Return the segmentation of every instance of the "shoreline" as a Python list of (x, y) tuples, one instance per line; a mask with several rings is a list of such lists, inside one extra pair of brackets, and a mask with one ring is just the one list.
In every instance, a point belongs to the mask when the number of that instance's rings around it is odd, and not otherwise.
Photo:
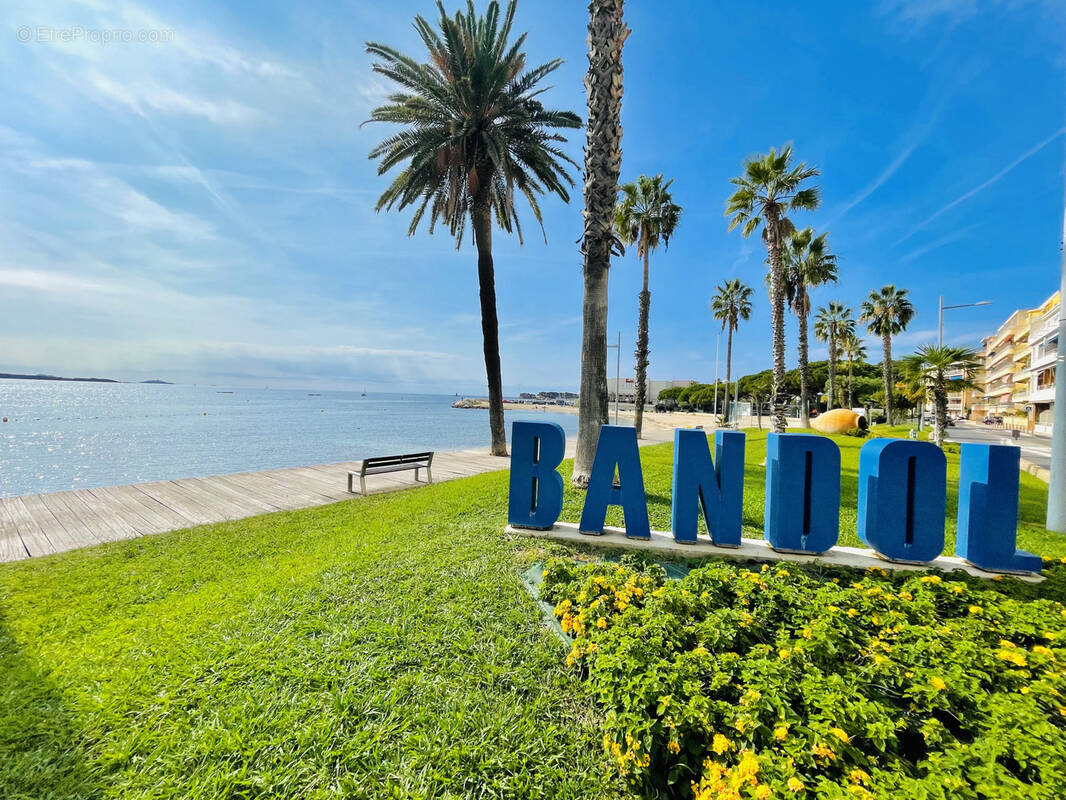
[[(659, 412), (645, 410), (643, 417), (643, 424), (666, 429), (700, 427), (707, 429), (716, 428), (716, 414), (705, 412)], [(561, 406), (537, 403), (519, 403), (504, 401), (504, 411), (533, 411), (576, 415), (580, 412), (577, 406)], [(619, 408), (619, 421), (632, 424), (634, 414), (632, 409)], [(479, 401), (483, 404), (472, 408), (487, 409), (487, 401)], [(608, 415), (610, 419), (614, 419), (613, 405)]]

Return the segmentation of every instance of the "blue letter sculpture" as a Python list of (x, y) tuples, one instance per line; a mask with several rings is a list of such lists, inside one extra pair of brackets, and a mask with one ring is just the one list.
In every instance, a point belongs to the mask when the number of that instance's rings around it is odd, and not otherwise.
[(941, 555), (944, 545), (946, 502), (946, 459), (942, 451), (932, 443), (897, 439), (877, 439), (864, 445), (860, 452), (858, 499), (858, 537), (888, 560), (909, 563), (926, 563)]
[(702, 430), (688, 429), (675, 429), (671, 526), (676, 542), (697, 543), (698, 514), (701, 509), (713, 543), (718, 546), (739, 547), (741, 543), (742, 501), (744, 474), (745, 435), (737, 431), (717, 431), (715, 435), (715, 457), (712, 463), (706, 434)]
[(556, 469), (563, 459), (565, 446), (565, 433), (557, 423), (516, 422), (512, 426), (512, 447), (508, 518), (511, 526), (538, 529), (551, 529), (561, 513), (563, 501), (563, 481)]
[[(608, 505), (622, 505), (627, 538), (650, 539), (650, 529), (646, 499), (635, 429), (630, 427), (602, 424), (579, 527), (581, 533), (602, 534)], [(614, 486), (614, 476), (617, 468), (619, 486)]]
[(973, 444), (963, 443), (961, 447), (960, 475), (956, 543), (956, 555), (985, 570), (997, 572), (1041, 572), (1041, 557), (1016, 548), (1019, 495), (1019, 471), (1020, 449), (1012, 446)]
[(764, 534), (771, 547), (778, 551), (816, 554), (825, 552), (837, 543), (839, 530), (840, 482), (840, 449), (830, 438), (809, 434), (780, 434), (770, 433), (767, 440), (766, 483), (764, 515)]

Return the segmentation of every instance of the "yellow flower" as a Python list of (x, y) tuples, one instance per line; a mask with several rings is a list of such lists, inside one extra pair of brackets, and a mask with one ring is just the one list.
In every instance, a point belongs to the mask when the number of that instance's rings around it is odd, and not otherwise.
[(848, 743), (850, 740), (850, 738), (846, 732), (839, 727), (830, 729), (830, 733), (843, 743)]
[(805, 788), (804, 782), (793, 776), (787, 782), (787, 787), (793, 792), (799, 792)]
[(791, 654), (790, 650), (786, 648), (779, 649), (779, 658), (782, 660), (788, 659)]
[(972, 614), (978, 614), (982, 613), (983, 609), (980, 605), (969, 605), (969, 612)]
[(846, 612), (848, 616), (853, 618), (858, 616), (860, 612), (859, 612), (854, 608), (849, 608)]
[(879, 653), (873, 655), (874, 664), (879, 666), (883, 664), (888, 661), (887, 657)]
[(920, 578), (921, 583), (934, 584), (938, 584), (942, 583), (942, 578), (938, 575), (927, 575)]
[(1048, 648), (1044, 646), (1037, 645), (1032, 648), (1033, 652), (1045, 656), (1050, 657), (1054, 657), (1053, 651)]
[(765, 800), (771, 796), (772, 792), (769, 786), (764, 784), (758, 787), (755, 792), (755, 797), (759, 800)]
[(1030, 688), (1028, 687), (1023, 687), (1019, 690), (1021, 694), (1025, 695), (1030, 693)]
[(597, 622), (597, 627), (604, 629), (607, 627), (607, 622), (606, 618), (600, 618)]
[(913, 601), (913, 595), (909, 592), (905, 591), (900, 593), (899, 597), (904, 600), (908, 602)]
[(1017, 666), (1027, 666), (1027, 661), (1026, 657), (1023, 653), (1013, 650), (999, 650), (996, 655), (1000, 659), (1014, 664)]
[(853, 783), (857, 784), (864, 783), (871, 777), (864, 770), (857, 768), (853, 768), (849, 773), (849, 780)]
[(930, 684), (939, 691), (944, 691), (947, 687), (945, 681), (941, 677), (937, 676), (933, 676), (930, 680)]
[(726, 737), (721, 734), (715, 734), (712, 743), (712, 748), (716, 753), (720, 755), (731, 749), (732, 744)]
[(818, 742), (812, 749), (812, 753), (816, 756), (831, 759), (835, 758), (835, 754), (832, 749), (822, 742)]
[(667, 747), (668, 751), (672, 754), (678, 754), (680, 751), (680, 746), (678, 742), (673, 740), (669, 740)]
[(787, 737), (788, 733), (788, 725), (781, 725), (774, 728), (773, 735), (776, 740), (781, 741)]

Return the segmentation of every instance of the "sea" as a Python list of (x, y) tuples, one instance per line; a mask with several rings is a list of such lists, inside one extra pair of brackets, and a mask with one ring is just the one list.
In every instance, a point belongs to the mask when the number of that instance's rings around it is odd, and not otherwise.
[[(452, 408), (454, 395), (367, 393), (360, 392), (149, 384), (0, 380), (0, 437), (0, 497), (356, 460), (366, 457), (430, 450), (443, 451), (489, 445), (488, 411)], [(555, 421), (570, 435), (577, 435), (577, 415), (534, 411), (506, 411), (508, 431), (512, 420)]]

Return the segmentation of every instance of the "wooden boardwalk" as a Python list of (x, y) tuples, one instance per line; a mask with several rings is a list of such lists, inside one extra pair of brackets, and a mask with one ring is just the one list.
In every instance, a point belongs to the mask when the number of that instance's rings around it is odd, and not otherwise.
[[(115, 487), (83, 489), (46, 494), (0, 498), (0, 562), (20, 560), (103, 543), (278, 511), (312, 507), (361, 497), (346, 491), (348, 469), (357, 469), (359, 461), (153, 482)], [(435, 453), (432, 470), (435, 483), (509, 468), (509, 458), (494, 457), (479, 449)], [(367, 493), (378, 493), (414, 487), (413, 471), (367, 476)], [(661, 435), (647, 438), (642, 445), (664, 440)], [(574, 441), (567, 442), (567, 457), (573, 456)]]

